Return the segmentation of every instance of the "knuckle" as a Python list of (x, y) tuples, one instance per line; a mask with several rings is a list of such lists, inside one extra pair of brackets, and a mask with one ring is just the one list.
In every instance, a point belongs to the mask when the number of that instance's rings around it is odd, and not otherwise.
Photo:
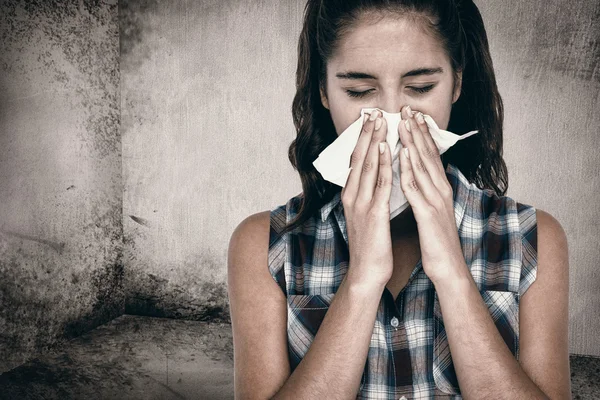
[(390, 182), (383, 176), (378, 176), (376, 184), (377, 188), (382, 189), (386, 187)]
[(359, 151), (356, 150), (352, 152), (351, 159), (351, 165), (353, 166), (357, 164), (361, 161), (362, 161), (362, 156)]
[(374, 168), (373, 163), (369, 160), (365, 160), (363, 164), (362, 171), (364, 172), (368, 172)]
[(408, 181), (407, 185), (409, 190), (416, 192), (420, 191), (419, 190), (417, 183), (415, 179), (412, 179)]
[(416, 169), (424, 173), (427, 173), (427, 170), (425, 165), (422, 159), (418, 159), (416, 163)]
[(427, 158), (434, 159), (439, 156), (439, 152), (437, 148), (438, 147), (432, 148), (430, 146), (426, 146), (425, 149), (424, 153)]

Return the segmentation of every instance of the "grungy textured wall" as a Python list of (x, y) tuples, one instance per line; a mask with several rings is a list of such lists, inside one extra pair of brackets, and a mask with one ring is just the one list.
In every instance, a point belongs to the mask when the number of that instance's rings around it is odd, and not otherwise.
[(561, 223), (568, 237), (570, 270), (570, 353), (600, 356), (600, 340), (596, 334), (600, 329), (600, 293), (599, 244), (600, 226), (597, 222), (600, 218), (600, 155), (597, 144), (600, 122), (600, 2), (569, 2), (565, 0), (539, 0), (524, 2), (513, 0), (507, 2), (491, 1), (476, 1), (485, 22), (500, 91), (505, 105), (504, 153), (509, 173), (509, 188), (507, 195), (550, 213)]
[(0, 372), (10, 369), (54, 344), (76, 336), (122, 314), (124, 309), (122, 250), (122, 187), (119, 127), (118, 11), (116, 1), (16, 1), (2, 0), (0, 6)]
[[(305, 1), (171, 1), (121, 1), (122, 130), (125, 191), (124, 196), (124, 226), (126, 262), (126, 286), (131, 295), (127, 303), (127, 312), (201, 319), (227, 318), (226, 279), (226, 254), (229, 237), (237, 224), (248, 215), (282, 204), (302, 190), (299, 179), (287, 160), (287, 148), (295, 134), (290, 111), (294, 92), (297, 43)], [(598, 235), (600, 157), (594, 141), (597, 136), (600, 80), (598, 31), (600, 24), (598, 2), (569, 2), (563, 0), (503, 1), (477, 1), (485, 21), (500, 88), (506, 106), (505, 157), (509, 170), (509, 196), (549, 212), (561, 222), (569, 238), (571, 275), (570, 320), (572, 353), (600, 355), (600, 342), (595, 334), (600, 329), (598, 288), (600, 284)]]
[(124, 221), (127, 304), (127, 313), (197, 319), (229, 320), (226, 286), (226, 255), (229, 238), (234, 227), (251, 212), (257, 212), (282, 201), (292, 192), (299, 192), (301, 187), (286, 159), (286, 147), (295, 135), (289, 111), (294, 89), (295, 49), (303, 5), (288, 2), (216, 1), (124, 1), (120, 3), (123, 167), (125, 191), (124, 196)]

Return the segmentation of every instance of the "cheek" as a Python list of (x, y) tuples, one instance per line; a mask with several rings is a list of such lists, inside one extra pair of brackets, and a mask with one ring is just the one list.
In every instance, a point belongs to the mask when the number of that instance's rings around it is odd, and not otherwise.
[(415, 105), (412, 109), (416, 111), (421, 111), (422, 113), (430, 115), (436, 123), (441, 130), (446, 130), (449, 121), (452, 103), (451, 104), (451, 99), (449, 100), (444, 96), (431, 96), (431, 98), (423, 101), (421, 106), (419, 103), (420, 109)]
[(335, 129), (338, 136), (360, 117), (360, 112), (361, 108), (355, 109), (348, 104), (341, 102), (336, 102), (337, 107), (330, 107), (330, 112)]

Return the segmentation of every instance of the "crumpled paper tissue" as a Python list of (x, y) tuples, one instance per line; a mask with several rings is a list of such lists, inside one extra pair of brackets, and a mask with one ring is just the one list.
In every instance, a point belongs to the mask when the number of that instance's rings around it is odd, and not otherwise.
[[(398, 159), (402, 146), (398, 133), (398, 126), (402, 118), (400, 113), (388, 113), (378, 108), (362, 108), (360, 117), (346, 129), (327, 147), (317, 157), (312, 163), (325, 180), (344, 187), (350, 172), (350, 159), (358, 140), (363, 124), (364, 114), (377, 109), (381, 112), (387, 123), (387, 130), (386, 141), (392, 151), (392, 188), (390, 198), (390, 220), (407, 208), (409, 204), (401, 188), (400, 181), (400, 163)], [(431, 116), (424, 114), (424, 119), (428, 127), (429, 131), (441, 155), (459, 140), (465, 139), (478, 132), (478, 130), (459, 135), (439, 128)]]

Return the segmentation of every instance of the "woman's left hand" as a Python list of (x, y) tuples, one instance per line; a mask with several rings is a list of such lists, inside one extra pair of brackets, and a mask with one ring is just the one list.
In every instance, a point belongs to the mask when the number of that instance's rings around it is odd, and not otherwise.
[[(402, 111), (402, 120), (398, 127), (400, 139), (403, 147), (400, 157), (401, 187), (412, 209), (417, 223), (423, 268), (425, 272), (434, 284), (446, 282), (454, 278), (463, 277), (469, 273), (461, 247), (455, 219), (452, 187), (448, 181), (438, 149), (430, 134), (429, 129), (421, 113), (414, 113), (407, 105)], [(408, 158), (405, 152), (408, 148)]]

